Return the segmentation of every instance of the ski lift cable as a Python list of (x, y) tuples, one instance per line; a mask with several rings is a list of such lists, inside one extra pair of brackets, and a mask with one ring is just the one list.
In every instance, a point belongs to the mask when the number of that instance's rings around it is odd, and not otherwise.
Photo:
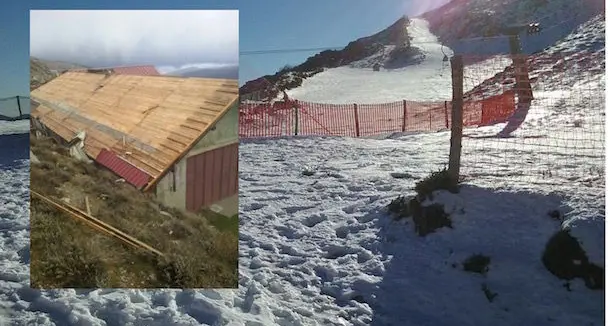
[[(240, 52), (240, 55), (262, 54), (273, 53), (288, 53), (292, 52), (315, 51), (328, 50), (339, 49), (343, 47), (322, 47), (320, 48), (294, 49), (261, 50), (259, 51), (246, 51)], [(440, 74), (443, 75), (443, 70), (446, 66), (445, 62), (449, 59), (447, 54), (444, 50), (444, 47), (450, 48), (437, 40), (431, 40), (429, 41), (412, 42), (411, 44), (417, 45), (418, 44), (440, 44), (440, 48), (443, 55), (443, 62), (440, 69)], [(477, 37), (467, 38), (458, 40), (462, 42), (467, 41), (481, 40), (500, 39), (504, 39), (508, 38), (508, 35), (498, 35), (500, 36), (482, 37)], [(548, 30), (553, 29), (566, 24), (575, 20), (575, 18), (570, 18), (572, 19), (567, 19), (550, 26), (545, 26), (541, 29)]]
[[(330, 50), (339, 50), (344, 48), (347, 46), (335, 46), (331, 47), (323, 47), (301, 48), (297, 48), (289, 49), (285, 48), (281, 49), (255, 50), (240, 51), (240, 55), (248, 55), (271, 54), (291, 53), (300, 52), (312, 52)], [(438, 40), (431, 39), (429, 40), (413, 41), (409, 44), (415, 45), (432, 44), (439, 44)], [(465, 41), (481, 39), (507, 38), (507, 36), (493, 36), (489, 37), (476, 37), (459, 40), (461, 41)]]
[[(339, 50), (345, 48), (345, 46), (335, 46), (331, 47), (320, 47), (304, 48), (282, 49), (254, 50), (240, 51), (240, 55), (248, 55), (271, 54), (291, 53), (298, 52), (310, 52), (330, 50)], [(504, 35), (497, 35), (495, 36), (488, 36), (474, 37), (459, 39), (456, 41), (463, 42), (467, 42), (471, 41), (482, 40), (505, 39), (510, 36)], [(566, 24), (566, 23), (574, 21), (577, 18), (570, 18), (550, 26), (543, 26), (542, 29), (547, 30)], [(411, 44), (413, 45), (424, 44), (439, 44), (438, 40), (423, 40), (421, 41), (412, 41)], [(442, 47), (446, 45), (441, 44)]]

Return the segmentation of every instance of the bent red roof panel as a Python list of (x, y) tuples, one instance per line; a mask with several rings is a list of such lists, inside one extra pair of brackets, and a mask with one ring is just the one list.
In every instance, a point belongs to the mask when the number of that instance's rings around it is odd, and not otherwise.
[(155, 66), (150, 65), (146, 65), (148, 66), (139, 66), (125, 67), (121, 67), (113, 68), (113, 71), (118, 74), (134, 75), (149, 76), (157, 76), (161, 74), (156, 70)]
[(105, 149), (102, 149), (96, 158), (95, 161), (109, 169), (121, 177), (127, 182), (133, 185), (137, 188), (140, 189), (146, 185), (153, 178), (150, 175), (118, 156), (114, 153)]

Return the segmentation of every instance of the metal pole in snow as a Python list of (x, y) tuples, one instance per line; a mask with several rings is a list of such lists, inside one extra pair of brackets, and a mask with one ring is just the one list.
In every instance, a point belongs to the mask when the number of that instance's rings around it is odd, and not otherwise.
[(407, 101), (405, 100), (403, 100), (403, 117), (402, 132), (405, 132), (406, 130), (407, 112)]
[(360, 130), (358, 114), (358, 107), (356, 103), (354, 103), (354, 115), (355, 119), (356, 135), (358, 137), (360, 137)]
[(299, 110), (299, 106), (298, 101), (295, 102), (294, 111), (295, 122), (294, 127), (294, 135), (297, 136), (298, 134), (299, 113), (298, 110)]

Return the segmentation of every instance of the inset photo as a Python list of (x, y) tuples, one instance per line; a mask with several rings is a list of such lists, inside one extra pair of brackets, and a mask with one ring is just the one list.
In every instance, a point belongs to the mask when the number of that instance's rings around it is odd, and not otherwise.
[(30, 281), (33, 288), (235, 288), (238, 284), (238, 93), (239, 31), (238, 10), (132, 10), (34, 10), (30, 12), (31, 188), (31, 232)]

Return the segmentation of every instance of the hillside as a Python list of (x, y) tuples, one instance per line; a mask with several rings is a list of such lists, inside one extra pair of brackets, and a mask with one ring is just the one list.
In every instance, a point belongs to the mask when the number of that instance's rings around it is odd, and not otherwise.
[(30, 89), (34, 89), (56, 77), (58, 74), (70, 69), (77, 68), (85, 68), (87, 67), (77, 64), (59, 61), (54, 61), (46, 60), (34, 57), (30, 57)]
[(417, 64), (408, 65), (399, 69), (375, 71), (366, 67), (386, 52), (381, 51), (347, 66), (326, 69), (322, 72), (304, 80), (300, 86), (286, 91), (290, 98), (306, 102), (336, 104), (366, 104), (385, 103), (404, 100), (407, 93), (409, 100), (424, 101), (443, 101), (450, 97), (451, 91), (451, 80), (447, 62), (443, 62), (444, 54), (451, 55), (451, 50), (434, 41), (436, 37), (429, 31), (428, 22), (420, 18), (413, 18), (410, 23), (409, 34), (421, 55), (417, 57)]
[(37, 197), (33, 197), (30, 207), (31, 233), (31, 286), (35, 288), (84, 288), (221, 287), (235, 287), (237, 283), (237, 224), (226, 227), (227, 219), (208, 212), (195, 215), (164, 207), (156, 203), (143, 193), (119, 179), (112, 173), (97, 166), (74, 159), (66, 148), (59, 146), (51, 138), (31, 136), (30, 145), (34, 163), (30, 167), (30, 189), (64, 204), (69, 204), (83, 210), (89, 208), (95, 217), (148, 244), (165, 254), (164, 258), (154, 257), (141, 250), (130, 247), (78, 220)]
[[(241, 235), (246, 253), (257, 252), (242, 264), (243, 286), (268, 308), (300, 309), (316, 313), (288, 316), (329, 325), (602, 325), (604, 292), (587, 282), (595, 278), (603, 284), (604, 249), (604, 103), (604, 15), (597, 15), (542, 52), (529, 58), (536, 99), (516, 136), (505, 139), (493, 137), (505, 124), (463, 130), (461, 174), (468, 178), (457, 195), (440, 191), (426, 199), (426, 205), (440, 204), (438, 214), (450, 214), (450, 226), (425, 238), (413, 235), (419, 229), (417, 200), (402, 206), (409, 218), (397, 222), (382, 212), (384, 203), (406, 199), (429, 179), (426, 174), (446, 164), (451, 139), (449, 131), (411, 135), (398, 134), (382, 140), (344, 137), (289, 137), (242, 140), (240, 170), (246, 176), (240, 184), (240, 202), (244, 219)], [(328, 69), (304, 81), (303, 85), (287, 93), (298, 100), (327, 103), (349, 104), (389, 101), (393, 95), (423, 100), (451, 98), (451, 77), (439, 58), (393, 72), (353, 69), (348, 66)], [(465, 72), (465, 87), (472, 87), (484, 81), (476, 91), (496, 92), (498, 84), (511, 79), (510, 60), (500, 55), (468, 67)], [(559, 272), (549, 256), (571, 257), (557, 242), (568, 233), (577, 245), (580, 257), (560, 266), (595, 264), (597, 276), (581, 280)], [(338, 105), (325, 110), (308, 110), (317, 106), (305, 104), (299, 109), (333, 131), (351, 127), (330, 112), (342, 110)], [(363, 105), (360, 122), (397, 117)], [(422, 19), (413, 19), (411, 24), (420, 28), (414, 39), (424, 39), (427, 23)], [(285, 284), (293, 287), (278, 294), (270, 284)], [(472, 275), (475, 260), (490, 268), (478, 268), (480, 275)], [(271, 130), (280, 124), (257, 124), (257, 128)], [(328, 317), (317, 311), (319, 302), (328, 303), (324, 310)], [(305, 269), (314, 271), (316, 276), (297, 273)], [(426, 57), (440, 49), (429, 46)], [(421, 219), (432, 223), (434, 212)], [(261, 184), (266, 187), (267, 196), (261, 194)], [(392, 174), (401, 176), (401, 181), (392, 180)], [(282, 324), (277, 319), (263, 324)], [(276, 121), (283, 121), (280, 113), (275, 114)], [(288, 244), (290, 250), (277, 250)]]
[(42, 63), (51, 70), (54, 70), (60, 72), (60, 73), (70, 69), (81, 68), (87, 68), (87, 66), (82, 65), (74, 63), (67, 62), (61, 61), (56, 61), (37, 58), (32, 57)]
[(207, 68), (189, 68), (172, 71), (165, 73), (165, 75), (186, 77), (209, 78), (232, 79), (238, 79), (239, 75), (239, 65), (233, 65), (231, 66), (227, 66)]
[[(574, 29), (574, 31), (559, 41), (549, 46), (542, 51), (532, 55), (528, 59), (529, 75), (534, 87), (541, 81), (552, 79), (554, 72), (559, 71), (565, 67), (572, 67), (577, 71), (586, 71), (593, 74), (603, 74), (605, 70), (605, 18), (604, 14), (598, 14)], [(488, 96), (498, 94), (503, 87), (514, 84), (515, 80), (514, 70), (511, 65), (502, 71), (483, 81), (465, 95), (468, 96), (483, 93)], [(555, 83), (564, 81), (555, 77)]]
[(34, 89), (44, 84), (57, 76), (40, 60), (36, 58), (30, 57), (30, 89)]
[(476, 53), (495, 53), (508, 51), (508, 41), (502, 37), (493, 39), (477, 40), (471, 38), (504, 36), (505, 28), (535, 22), (540, 23), (542, 34), (533, 36), (521, 35), (524, 52), (531, 53), (537, 52), (553, 44), (563, 38), (577, 27), (597, 14), (604, 12), (605, 8), (604, 0), (505, 0), (501, 1), (479, 0), (455, 0), (420, 16), (430, 22), (430, 30), (438, 36), (439, 40), (457, 52)]
[[(428, 22), (430, 31), (445, 45), (456, 53), (481, 54), (508, 54), (508, 42), (505, 37), (501, 37), (504, 27), (536, 21), (541, 23), (542, 34), (532, 36), (522, 36), (523, 50), (529, 53), (538, 52), (550, 46), (570, 33), (578, 26), (603, 11), (605, 7), (602, 0), (522, 0), (491, 1), (487, 0), (453, 0), (447, 4), (418, 16)], [(420, 63), (423, 58), (421, 45), (409, 43), (412, 40), (408, 18), (401, 18), (386, 29), (378, 33), (349, 43), (344, 49), (323, 51), (309, 58), (301, 64), (294, 67), (287, 66), (276, 73), (247, 82), (240, 89), (240, 94), (245, 95), (258, 93), (270, 98), (276, 98), (281, 90), (290, 90), (303, 86), (303, 81), (329, 68), (343, 67), (371, 69), (372, 65), (379, 62), (387, 69), (405, 68), (415, 63)], [(407, 46), (394, 49), (394, 43), (402, 40)], [(481, 37), (493, 37), (488, 39), (481, 39)]]
[[(421, 53), (417, 47), (411, 46), (411, 38), (408, 33), (410, 20), (406, 17), (402, 17), (389, 27), (375, 34), (352, 41), (347, 46), (340, 50), (326, 50), (308, 58), (305, 62), (296, 66), (286, 66), (273, 75), (267, 75), (255, 80), (245, 83), (240, 89), (240, 94), (247, 94), (259, 91), (264, 87), (268, 96), (275, 97), (283, 90), (287, 90), (300, 86), (303, 80), (321, 72), (326, 68), (331, 68), (348, 65), (361, 68), (372, 68), (376, 63), (388, 69), (404, 67), (421, 59)], [(369, 60), (361, 61), (368, 58)]]

